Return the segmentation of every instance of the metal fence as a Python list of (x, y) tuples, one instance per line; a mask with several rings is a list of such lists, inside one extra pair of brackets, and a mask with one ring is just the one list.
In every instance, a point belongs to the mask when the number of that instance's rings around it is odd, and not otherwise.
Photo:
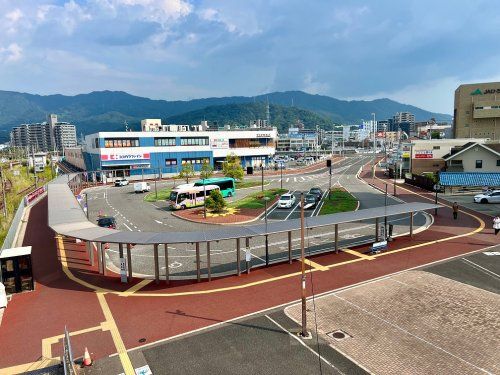
[(25, 203), (25, 199), (23, 198), (20, 203), (17, 209), (14, 217), (6, 237), (5, 238), (2, 246), (0, 250), (0, 254), (3, 249), (9, 248), (13, 247), (13, 243), (17, 232), (17, 230), (21, 222), (23, 215), (25, 207), (26, 209)]

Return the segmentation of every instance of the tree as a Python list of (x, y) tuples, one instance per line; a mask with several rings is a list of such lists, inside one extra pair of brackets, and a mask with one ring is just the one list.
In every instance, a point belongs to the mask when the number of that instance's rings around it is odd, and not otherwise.
[(432, 131), (431, 134), (431, 139), (439, 139), (441, 138), (440, 133), (439, 131)]
[(209, 179), (213, 174), (213, 168), (206, 160), (202, 165), (201, 167), (200, 176), (203, 179)]
[(194, 175), (194, 169), (192, 164), (188, 163), (187, 163), (183, 165), (181, 170), (179, 174), (179, 178), (183, 179), (185, 178), (186, 179), (186, 183), (189, 183), (189, 178), (193, 177)]
[(233, 154), (229, 154), (231, 155), (227, 155), (225, 162), (223, 164), (223, 172), (226, 177), (230, 177), (235, 179), (238, 180), (242, 180), (244, 175), (244, 171), (242, 166), (241, 165), (241, 161), (239, 157)]
[(212, 190), (209, 197), (206, 198), (205, 203), (206, 207), (214, 212), (219, 213), (217, 212), (222, 212), (226, 206), (226, 202), (223, 197), (220, 191), (221, 190)]

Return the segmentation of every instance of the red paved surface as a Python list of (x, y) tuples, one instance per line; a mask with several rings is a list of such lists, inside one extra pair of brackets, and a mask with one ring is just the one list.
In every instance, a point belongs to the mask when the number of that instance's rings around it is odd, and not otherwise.
[[(53, 233), (46, 225), (46, 199), (31, 210), (25, 243), (33, 246), (33, 261), (37, 286), (35, 292), (15, 296), (7, 309), (0, 332), (0, 368), (37, 360), (41, 354), (41, 340), (46, 337), (61, 334), (66, 323), (71, 332), (95, 326), (105, 320), (95, 294), (67, 279), (61, 271)], [(127, 348), (139, 346), (139, 339), (144, 338), (150, 342), (295, 300), (300, 298), (300, 282), (299, 275), (246, 288), (210, 294), (170, 297), (123, 297), (107, 294), (106, 298)], [(489, 228), (480, 233), (380, 257), (373, 261), (362, 261), (341, 265), (325, 272), (318, 271), (308, 275), (308, 286), (310, 294), (313, 285), (316, 294), (394, 272), (452, 256), (462, 254), (498, 243)], [(152, 283), (142, 290), (156, 293), (181, 292), (227, 287), (298, 271), (299, 263), (295, 262), (291, 265), (283, 264), (252, 271), (250, 275), (223, 278), (207, 283), (174, 282), (168, 289), (163, 283), (157, 286)], [(414, 239), (400, 238), (390, 244), (390, 250), (415, 245), (427, 241), (470, 232), (478, 227), (478, 221), (462, 213), (458, 222), (452, 219), (451, 209), (445, 208), (440, 210), (433, 226), (425, 232), (415, 235)], [(96, 274), (96, 270), (85, 266), (85, 254), (81, 245), (74, 245), (67, 241), (68, 256), (72, 262), (71, 266), (75, 274), (84, 279), (113, 290), (124, 290), (132, 285), (124, 286), (118, 282), (116, 274), (105, 278)], [(98, 358), (116, 351), (109, 332), (98, 331), (73, 337), (75, 355), (82, 352), (84, 344)], [(313, 261), (325, 265), (356, 259), (353, 255), (342, 253), (316, 256)], [(398, 197), (408, 201), (421, 201), (425, 199), (398, 188)], [(59, 349), (53, 346), (53, 354), (59, 354)], [(487, 216), (475, 213), (480, 218), (488, 220)], [(383, 186), (383, 182), (376, 180), (377, 185)], [(366, 246), (356, 250), (365, 251)], [(420, 190), (405, 186), (411, 190)]]

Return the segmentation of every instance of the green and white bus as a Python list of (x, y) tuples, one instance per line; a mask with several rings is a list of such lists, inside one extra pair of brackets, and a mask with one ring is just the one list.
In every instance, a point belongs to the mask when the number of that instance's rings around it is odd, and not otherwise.
[(222, 178), (213, 178), (201, 180), (196, 181), (194, 185), (195, 187), (201, 186), (214, 185), (219, 186), (221, 193), (223, 197), (230, 197), (235, 195), (235, 179), (228, 177)]
[(208, 197), (213, 190), (219, 190), (218, 186), (212, 184), (203, 186), (193, 186), (190, 184), (185, 184), (178, 186), (171, 191), (169, 198), (168, 206), (173, 210), (183, 210), (187, 208), (190, 208), (204, 205), (206, 195)]

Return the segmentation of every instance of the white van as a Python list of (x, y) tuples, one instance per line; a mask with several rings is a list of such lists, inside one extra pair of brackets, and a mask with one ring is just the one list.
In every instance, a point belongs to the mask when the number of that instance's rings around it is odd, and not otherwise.
[(149, 192), (151, 188), (150, 189), (150, 184), (146, 182), (137, 182), (135, 183), (134, 184), (134, 192), (137, 193)]

